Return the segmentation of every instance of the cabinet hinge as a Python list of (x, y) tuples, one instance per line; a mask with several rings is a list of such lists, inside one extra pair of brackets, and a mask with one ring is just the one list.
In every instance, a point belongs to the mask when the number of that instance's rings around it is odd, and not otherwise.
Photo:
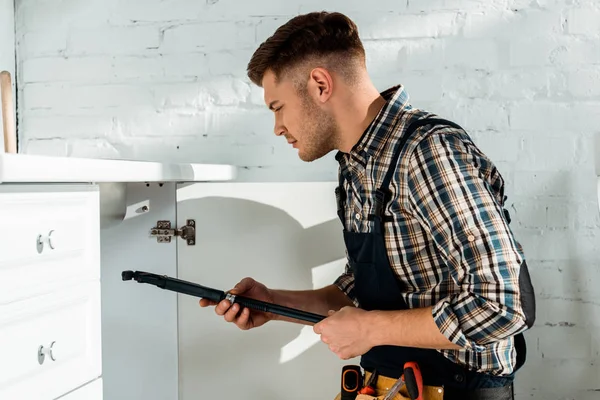
[(185, 226), (179, 229), (171, 229), (171, 221), (157, 221), (156, 227), (152, 228), (150, 232), (150, 237), (156, 237), (158, 243), (170, 243), (172, 237), (180, 237), (186, 241), (188, 245), (195, 245), (196, 240), (195, 225), (195, 220), (191, 219), (188, 219)]

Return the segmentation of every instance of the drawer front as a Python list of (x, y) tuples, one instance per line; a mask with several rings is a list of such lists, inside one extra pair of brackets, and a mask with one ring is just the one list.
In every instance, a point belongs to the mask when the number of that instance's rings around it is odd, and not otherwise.
[(103, 386), (102, 379), (100, 378), (64, 396), (59, 398), (59, 400), (103, 400)]
[(34, 186), (37, 190), (22, 191), (15, 190), (9, 191), (0, 184), (0, 297), (0, 305), (54, 291), (58, 288), (82, 281), (99, 279), (100, 244), (99, 240), (99, 193), (94, 186), (72, 187)]
[(100, 282), (90, 282), (67, 290), (26, 300), (8, 305), (0, 306), (0, 346), (2, 353), (0, 360), (0, 399), (54, 399), (101, 376)]

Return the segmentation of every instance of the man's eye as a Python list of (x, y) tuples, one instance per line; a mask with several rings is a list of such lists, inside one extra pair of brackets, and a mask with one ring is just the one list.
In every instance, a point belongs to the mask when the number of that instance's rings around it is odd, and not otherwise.
[(280, 111), (283, 107), (283, 106), (278, 107), (280, 108), (275, 109), (275, 113), (276, 112)]

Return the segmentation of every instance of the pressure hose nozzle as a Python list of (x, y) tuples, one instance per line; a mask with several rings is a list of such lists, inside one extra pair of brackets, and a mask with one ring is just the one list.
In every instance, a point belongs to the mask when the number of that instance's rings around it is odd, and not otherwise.
[(127, 271), (122, 271), (122, 280), (125, 281), (132, 280), (134, 277), (134, 272), (130, 270), (125, 270)]

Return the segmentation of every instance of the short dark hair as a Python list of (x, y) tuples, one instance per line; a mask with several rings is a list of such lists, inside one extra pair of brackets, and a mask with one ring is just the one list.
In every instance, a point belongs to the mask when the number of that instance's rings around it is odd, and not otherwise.
[(271, 69), (278, 81), (284, 73), (311, 60), (322, 62), (328, 67), (336, 70), (348, 79), (352, 79), (356, 65), (355, 61), (359, 61), (361, 66), (365, 66), (365, 51), (358, 34), (358, 29), (355, 23), (345, 15), (338, 12), (328, 12), (322, 11), (296, 16), (277, 29), (274, 34), (261, 44), (254, 53), (247, 67), (248, 76), (253, 83), (261, 87), (265, 72)]

